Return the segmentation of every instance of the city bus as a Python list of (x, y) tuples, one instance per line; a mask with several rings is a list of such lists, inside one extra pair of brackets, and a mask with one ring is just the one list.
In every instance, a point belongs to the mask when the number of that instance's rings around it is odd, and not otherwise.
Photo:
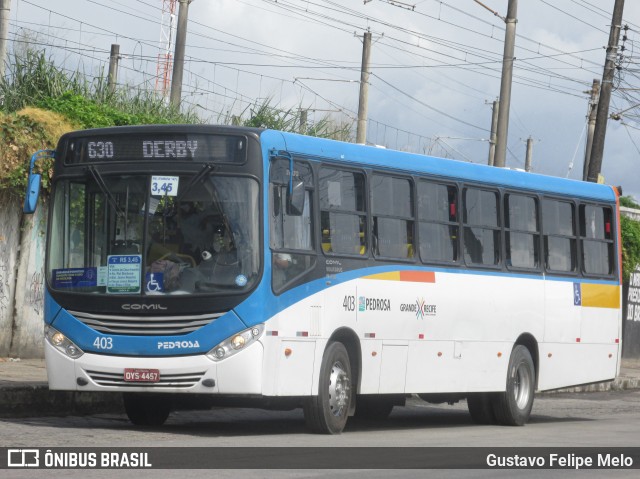
[(618, 190), (607, 186), (265, 129), (196, 125), (153, 125), (76, 131), (62, 136), (55, 150), (36, 153), (32, 158), (24, 212), (35, 211), (41, 181), (33, 166), (43, 157), (54, 158), (46, 247), (45, 354), (50, 390), (122, 393), (126, 414), (135, 425), (161, 425), (178, 407), (218, 405), (283, 409), (302, 408), (308, 429), (318, 433), (341, 434), (349, 417), (384, 418), (411, 397), (438, 404), (466, 400), (473, 421), (483, 424), (524, 425), (530, 417), (535, 392), (610, 380), (619, 372), (621, 349), (621, 249)]

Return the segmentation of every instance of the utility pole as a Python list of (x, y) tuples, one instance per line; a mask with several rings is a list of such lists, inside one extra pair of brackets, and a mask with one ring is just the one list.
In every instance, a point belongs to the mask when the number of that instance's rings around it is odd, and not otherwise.
[(366, 141), (367, 111), (368, 105), (368, 92), (370, 69), (370, 62), (371, 40), (372, 35), (370, 31), (364, 32), (361, 72), (360, 88), (356, 139), (356, 143), (363, 145)]
[(590, 160), (587, 177), (587, 181), (594, 182), (598, 182), (600, 175), (603, 157), (605, 139), (613, 81), (616, 67), (617, 52), (622, 20), (624, 5), (624, 0), (616, 0), (614, 5), (609, 40), (606, 52), (606, 59), (603, 73), (597, 110), (597, 114)]
[(118, 73), (118, 64), (120, 57), (119, 52), (121, 47), (117, 44), (112, 44), (111, 47), (109, 67), (108, 78), (108, 90), (110, 94), (114, 93), (116, 88)]
[(526, 151), (525, 166), (525, 170), (526, 172), (530, 172), (532, 168), (532, 154), (533, 140), (530, 135), (530, 137), (526, 140)]
[(9, 23), (11, 0), (0, 0), (0, 80), (4, 79), (5, 63), (7, 52), (7, 47), (9, 32)]
[(584, 93), (590, 93), (591, 97), (590, 96), (589, 106), (587, 139), (585, 151), (585, 156), (583, 168), (583, 181), (587, 181), (594, 134), (596, 121), (598, 98), (600, 91), (600, 80), (594, 78), (591, 90)]
[(185, 49), (187, 30), (189, 4), (194, 0), (179, 0), (179, 9), (175, 48), (170, 97), (170, 104), (177, 109), (180, 109), (184, 63)]
[(504, 167), (506, 163), (507, 139), (508, 131), (509, 115), (514, 58), (515, 40), (517, 17), (517, 0), (509, 0), (507, 15), (505, 22), (506, 23), (502, 73), (500, 95), (500, 106), (498, 115), (497, 138), (494, 165), (498, 167)]
[(495, 154), (497, 134), (497, 129), (498, 115), (500, 102), (497, 98), (492, 105), (492, 112), (491, 131), (489, 145), (488, 166), (494, 166), (495, 158)]
[(306, 134), (307, 130), (308, 112), (309, 111), (305, 109), (301, 109), (300, 111), (299, 126), (299, 133), (302, 134)]

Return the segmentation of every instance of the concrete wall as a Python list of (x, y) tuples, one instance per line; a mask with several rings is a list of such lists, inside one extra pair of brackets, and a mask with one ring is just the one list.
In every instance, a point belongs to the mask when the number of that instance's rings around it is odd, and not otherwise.
[(47, 203), (41, 199), (35, 214), (24, 216), (16, 285), (15, 302), (15, 312), (12, 342), (10, 352), (11, 356), (26, 358), (43, 357), (43, 340), (44, 272), (44, 260), (46, 241)]
[(44, 267), (45, 235), (47, 218), (46, 213), (47, 205), (45, 201), (40, 201), (35, 216), (22, 215), (22, 199), (3, 191), (0, 195), (0, 356), (6, 356), (26, 358), (37, 358), (43, 356), (43, 321)]
[(14, 302), (16, 282), (18, 249), (20, 238), (20, 222), (21, 216), (18, 199), (6, 192), (0, 192), (0, 356), (9, 356), (14, 325)]

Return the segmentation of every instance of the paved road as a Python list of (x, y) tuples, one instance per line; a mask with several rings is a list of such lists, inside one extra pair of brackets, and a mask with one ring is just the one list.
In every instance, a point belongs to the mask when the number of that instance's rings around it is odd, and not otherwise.
[[(387, 421), (350, 424), (341, 436), (325, 436), (308, 434), (305, 429), (301, 410), (278, 412), (246, 409), (178, 412), (173, 414), (163, 428), (142, 431), (131, 426), (124, 415), (100, 415), (84, 417), (54, 417), (11, 419), (0, 420), (0, 447), (104, 446), (206, 446), (338, 446), (342, 447), (365, 446), (480, 446), (488, 447), (513, 446), (550, 446), (640, 447), (640, 390), (619, 392), (545, 395), (536, 398), (531, 423), (521, 428), (473, 425), (463, 402), (453, 406), (435, 406), (413, 399), (406, 408), (396, 408)], [(333, 477), (428, 477), (425, 471), (352, 471), (331, 471)], [(429, 477), (513, 477), (514, 471), (438, 471)], [(329, 471), (254, 471), (249, 477), (326, 477)], [(104, 477), (107, 471), (39, 471), (42, 477)], [(580, 477), (637, 477), (637, 471), (595, 471), (579, 471)], [(517, 471), (525, 477), (564, 477), (573, 471)], [(163, 471), (162, 477), (206, 477), (205, 471), (175, 471)], [(118, 471), (118, 477), (159, 477), (152, 471)], [(217, 471), (214, 478), (238, 477), (238, 471)], [(2, 477), (33, 477), (34, 470), (28, 476), (12, 470)]]

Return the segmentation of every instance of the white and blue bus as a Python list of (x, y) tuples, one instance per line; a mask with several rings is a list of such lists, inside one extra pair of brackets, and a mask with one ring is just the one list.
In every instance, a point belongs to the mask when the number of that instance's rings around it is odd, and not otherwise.
[(307, 425), (315, 432), (340, 433), (351, 415), (384, 417), (413, 394), (433, 403), (466, 400), (472, 417), (478, 423), (522, 425), (529, 419), (535, 392), (609, 380), (618, 374), (621, 349), (621, 248), (617, 190), (611, 187), (275, 131), (234, 127), (173, 125), (111, 128), (73, 132), (62, 136), (55, 151), (34, 154), (24, 212), (35, 211), (40, 177), (32, 172), (38, 157), (53, 156), (54, 164), (46, 250), (45, 355), (51, 390), (120, 392), (130, 421), (140, 425), (162, 425), (172, 409), (194, 404), (286, 408), (302, 407)]

